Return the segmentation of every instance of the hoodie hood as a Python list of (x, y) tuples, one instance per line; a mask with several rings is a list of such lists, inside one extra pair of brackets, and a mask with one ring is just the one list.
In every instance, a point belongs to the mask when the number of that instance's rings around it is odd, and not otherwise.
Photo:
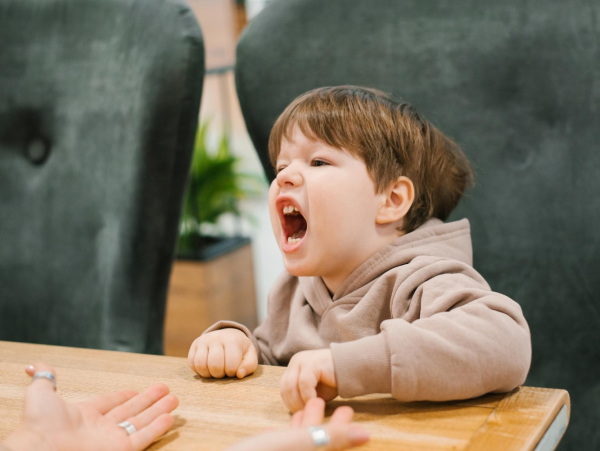
[(432, 218), (412, 232), (402, 236), (376, 253), (362, 264), (347, 278), (334, 295), (330, 296), (326, 286), (320, 277), (300, 277), (299, 281), (312, 304), (320, 310), (332, 301), (338, 300), (362, 287), (391, 269), (408, 263), (418, 257), (431, 257), (457, 260), (472, 267), (472, 250), (469, 221), (467, 219), (446, 223), (436, 218)]

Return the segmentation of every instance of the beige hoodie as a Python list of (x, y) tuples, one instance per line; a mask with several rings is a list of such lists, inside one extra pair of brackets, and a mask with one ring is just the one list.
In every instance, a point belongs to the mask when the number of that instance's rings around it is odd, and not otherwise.
[(270, 294), (267, 319), (252, 334), (245, 326), (223, 320), (204, 332), (235, 326), (249, 335), (257, 350), (260, 364), (285, 365), (298, 351), (331, 348), (340, 397), (351, 397), (372, 393), (390, 393), (400, 401), (434, 400), (440, 401), (475, 397), (486, 393), (510, 391), (524, 382), (531, 362), (531, 342), (528, 326), (519, 305), (506, 296), (493, 292), (480, 274), (473, 269), (469, 220), (446, 223), (433, 218), (416, 230), (399, 238), (371, 257), (353, 272), (332, 297), (320, 277), (295, 277), (286, 272), (279, 277)]

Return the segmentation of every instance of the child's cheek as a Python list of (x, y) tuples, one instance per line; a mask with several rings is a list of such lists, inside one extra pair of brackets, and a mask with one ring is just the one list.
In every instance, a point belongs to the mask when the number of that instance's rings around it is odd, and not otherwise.
[(281, 235), (281, 226), (278, 215), (276, 212), (274, 213), (270, 210), (271, 223), (272, 229), (273, 234), (279, 245), (279, 243)]

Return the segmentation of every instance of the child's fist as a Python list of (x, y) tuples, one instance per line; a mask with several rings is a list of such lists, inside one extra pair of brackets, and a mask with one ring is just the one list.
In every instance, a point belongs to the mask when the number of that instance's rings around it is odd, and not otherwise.
[(301, 410), (310, 399), (317, 397), (321, 398), (327, 401), (334, 399), (338, 394), (332, 354), (330, 349), (322, 349), (324, 350), (304, 351), (298, 353), (293, 356), (280, 382), (280, 390), (281, 396), (286, 406), (293, 412)]
[(191, 369), (201, 376), (207, 378), (211, 377), (219, 378), (236, 376), (240, 379), (254, 372), (257, 368), (258, 362), (256, 350), (250, 339), (240, 330), (233, 328), (229, 328), (211, 332), (199, 337), (193, 342), (188, 355), (188, 363)]

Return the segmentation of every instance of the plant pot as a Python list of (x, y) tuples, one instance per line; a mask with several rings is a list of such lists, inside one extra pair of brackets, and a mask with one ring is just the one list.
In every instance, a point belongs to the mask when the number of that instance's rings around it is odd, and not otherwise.
[(178, 252), (178, 259), (174, 262), (170, 280), (165, 320), (164, 337), (164, 351), (166, 355), (186, 357), (190, 346), (195, 338), (201, 335), (204, 330), (219, 320), (231, 320), (244, 324), (252, 330), (257, 324), (257, 312), (251, 243), (248, 237), (219, 238), (215, 237), (202, 237), (202, 247), (183, 253)]
[(181, 260), (204, 261), (208, 261), (219, 257), (236, 250), (250, 243), (250, 238), (241, 236), (226, 237), (212, 236), (204, 236), (197, 235), (186, 237), (185, 248), (180, 247), (177, 252), (176, 258)]

